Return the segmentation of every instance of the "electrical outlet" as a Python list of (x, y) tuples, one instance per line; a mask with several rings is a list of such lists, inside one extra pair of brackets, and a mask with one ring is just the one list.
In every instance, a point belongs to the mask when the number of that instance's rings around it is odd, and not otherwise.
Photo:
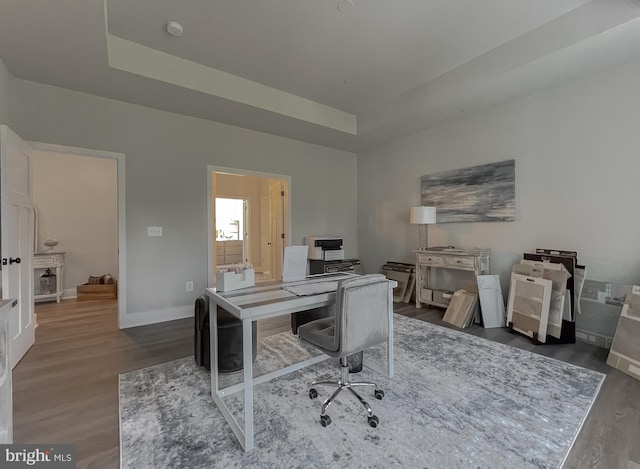
[(189, 281), (185, 283), (186, 291), (190, 292), (193, 291), (194, 287), (194, 285), (192, 281)]
[(162, 227), (158, 226), (149, 226), (147, 229), (147, 233), (148, 237), (161, 237), (163, 236), (162, 231)]

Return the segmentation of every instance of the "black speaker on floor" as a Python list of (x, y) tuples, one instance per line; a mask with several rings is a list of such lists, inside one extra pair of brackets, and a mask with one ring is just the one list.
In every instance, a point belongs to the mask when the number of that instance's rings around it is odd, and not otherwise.
[[(218, 370), (221, 374), (243, 370), (242, 321), (219, 307), (217, 311), (218, 349)], [(202, 295), (196, 299), (195, 306), (194, 356), (196, 363), (210, 371), (211, 367), (210, 339), (209, 300), (208, 296)], [(257, 357), (257, 323), (253, 322), (252, 326), (253, 360)]]
[(195, 324), (194, 347), (194, 355), (196, 363), (200, 366), (204, 366), (210, 371), (210, 338), (209, 315), (209, 309), (208, 298), (204, 295), (197, 298), (195, 304)]

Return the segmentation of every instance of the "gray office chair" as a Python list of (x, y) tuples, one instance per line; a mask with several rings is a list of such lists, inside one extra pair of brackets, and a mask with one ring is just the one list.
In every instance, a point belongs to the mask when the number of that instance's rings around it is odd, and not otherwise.
[(309, 392), (310, 399), (314, 399), (318, 395), (314, 385), (337, 385), (338, 389), (323, 403), (319, 422), (325, 427), (331, 423), (331, 418), (325, 413), (328, 407), (343, 389), (348, 389), (367, 410), (368, 422), (371, 427), (376, 427), (379, 422), (368, 403), (352, 388), (363, 386), (370, 386), (374, 388), (374, 396), (378, 399), (384, 398), (384, 392), (373, 382), (350, 382), (349, 377), (349, 366), (346, 357), (388, 340), (389, 328), (388, 309), (390, 305), (388, 281), (379, 273), (346, 280), (340, 283), (337, 290), (335, 317), (322, 318), (300, 326), (298, 330), (300, 338), (315, 346), (331, 357), (340, 358), (341, 376), (338, 381), (314, 381)]

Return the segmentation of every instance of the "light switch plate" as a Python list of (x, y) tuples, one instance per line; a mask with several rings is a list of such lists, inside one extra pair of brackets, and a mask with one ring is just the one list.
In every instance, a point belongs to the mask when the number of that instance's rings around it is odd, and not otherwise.
[(162, 227), (156, 226), (149, 226), (147, 229), (147, 233), (148, 237), (160, 237), (163, 235), (162, 232)]

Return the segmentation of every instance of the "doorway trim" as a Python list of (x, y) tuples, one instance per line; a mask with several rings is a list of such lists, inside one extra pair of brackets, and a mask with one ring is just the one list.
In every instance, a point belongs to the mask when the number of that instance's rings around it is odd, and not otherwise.
[(214, 253), (213, 239), (215, 220), (213, 217), (214, 204), (213, 203), (215, 196), (212, 185), (212, 174), (217, 173), (240, 176), (251, 176), (274, 179), (278, 179), (286, 181), (287, 187), (286, 195), (287, 199), (286, 208), (287, 226), (286, 241), (291, 240), (291, 176), (272, 173), (211, 165), (207, 165), (207, 217), (208, 223), (207, 227), (208, 233), (208, 260), (207, 264), (208, 274), (208, 286), (213, 288), (214, 282), (213, 261), (212, 261)]
[(32, 146), (34, 150), (54, 152), (82, 156), (112, 159), (116, 160), (117, 170), (117, 208), (118, 230), (118, 326), (121, 330), (125, 324), (124, 319), (127, 313), (126, 306), (126, 233), (125, 180), (125, 154), (113, 152), (60, 145), (37, 142), (27, 142)]

